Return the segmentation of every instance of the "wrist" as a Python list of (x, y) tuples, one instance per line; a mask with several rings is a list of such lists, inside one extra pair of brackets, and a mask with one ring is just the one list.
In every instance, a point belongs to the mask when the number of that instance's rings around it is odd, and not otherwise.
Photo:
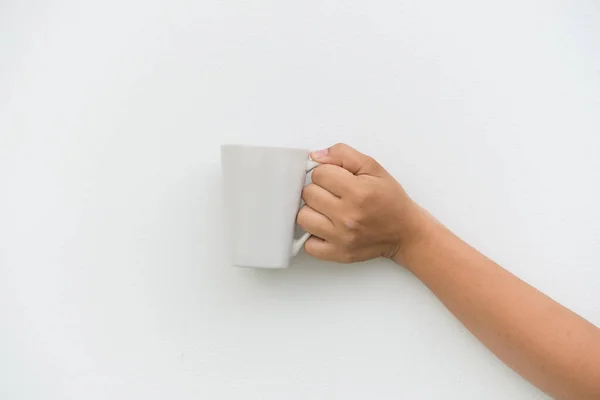
[(398, 246), (398, 250), (395, 255), (391, 258), (394, 262), (410, 270), (412, 265), (420, 255), (426, 253), (431, 246), (435, 241), (435, 237), (443, 226), (428, 212), (416, 204), (413, 204), (414, 208), (411, 216), (409, 225), (411, 226), (408, 233), (402, 237), (401, 242)]

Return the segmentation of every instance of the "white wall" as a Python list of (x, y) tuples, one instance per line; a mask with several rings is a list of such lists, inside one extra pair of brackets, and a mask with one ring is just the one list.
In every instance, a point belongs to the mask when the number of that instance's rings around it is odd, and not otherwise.
[(384, 260), (350, 266), (322, 263), (300, 255), (291, 269), (279, 272), (236, 269), (226, 266), (222, 241), (218, 145), (231, 142), (321, 148), (342, 140), (379, 159), (421, 203), (464, 238), (510, 270), (595, 323), (600, 324), (600, 9), (596, 1), (359, 1), (355, 0), (263, 1), (25, 1), (8, 0), (0, 8), (0, 399), (17, 399), (529, 399), (546, 397), (502, 364), (477, 342), (413, 276)]

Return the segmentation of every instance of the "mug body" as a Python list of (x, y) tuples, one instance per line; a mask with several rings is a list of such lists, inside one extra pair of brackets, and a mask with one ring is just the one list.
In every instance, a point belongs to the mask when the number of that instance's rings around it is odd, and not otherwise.
[(292, 246), (296, 216), (300, 205), (301, 193), (306, 177), (306, 165), (309, 154), (309, 150), (299, 149), (234, 145), (222, 145), (221, 150), (224, 201), (227, 224), (226, 229), (228, 250), (232, 265), (241, 267), (288, 268), (292, 254)]

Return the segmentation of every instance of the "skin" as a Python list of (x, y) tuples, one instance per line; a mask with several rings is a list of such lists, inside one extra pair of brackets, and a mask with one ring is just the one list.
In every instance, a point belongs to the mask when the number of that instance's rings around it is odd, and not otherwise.
[(524, 282), (483, 255), (456, 236), (412, 200), (397, 181), (373, 159), (344, 144), (338, 144), (327, 149), (312, 153), (310, 157), (323, 164), (314, 170), (311, 184), (305, 187), (302, 196), (306, 204), (299, 212), (297, 222), (305, 230), (315, 235), (305, 243), (305, 251), (318, 259), (346, 263), (385, 257), (405, 267), (421, 280), (466, 327), (501, 360), (530, 382), (556, 399), (600, 399), (600, 329)]

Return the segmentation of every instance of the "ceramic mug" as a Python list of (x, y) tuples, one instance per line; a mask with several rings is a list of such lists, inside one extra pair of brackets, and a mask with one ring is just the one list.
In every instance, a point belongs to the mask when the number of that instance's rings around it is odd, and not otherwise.
[(311, 235), (305, 232), (300, 238), (294, 238), (295, 222), (301, 202), (301, 192), (306, 181), (306, 174), (320, 164), (309, 159), (309, 150), (289, 148), (263, 147), (236, 145), (222, 145), (221, 150), (221, 157), (225, 211), (227, 220), (227, 243), (232, 265), (243, 267), (274, 268), (287, 268), (292, 257), (296, 255)]

